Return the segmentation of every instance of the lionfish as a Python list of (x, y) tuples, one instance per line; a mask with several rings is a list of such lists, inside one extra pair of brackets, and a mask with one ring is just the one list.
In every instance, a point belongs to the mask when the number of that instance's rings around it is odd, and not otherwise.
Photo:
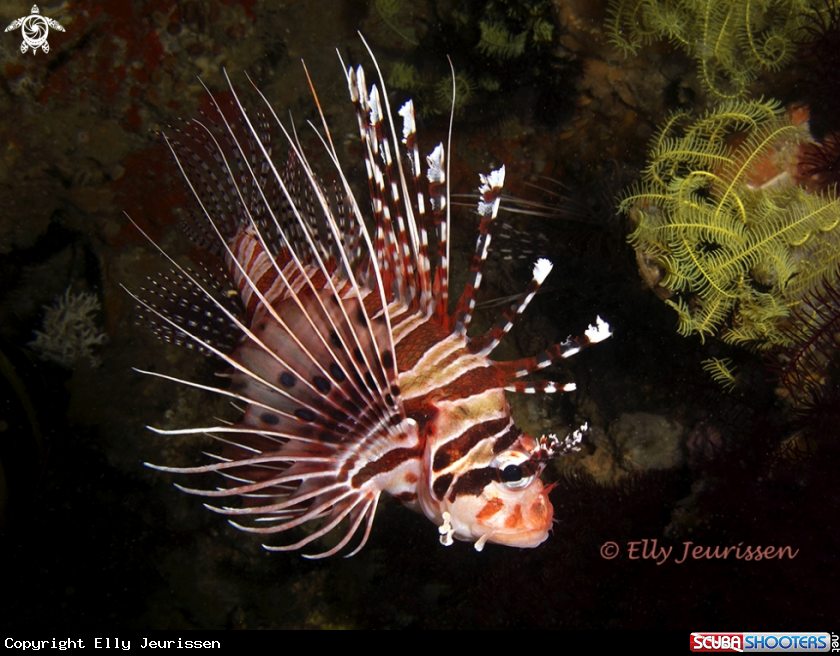
[[(175, 430), (150, 429), (162, 435), (207, 434), (222, 443), (221, 453), (201, 467), (149, 467), (178, 474), (218, 473), (226, 480), (216, 489), (177, 488), (208, 499), (241, 498), (238, 507), (207, 505), (243, 531), (267, 535), (309, 525), (309, 533), (294, 543), (264, 548), (273, 551), (298, 550), (344, 524), (336, 545), (309, 558), (327, 557), (344, 549), (364, 524), (362, 538), (348, 556), (357, 553), (369, 539), (376, 507), (384, 491), (437, 524), (442, 544), (470, 540), (480, 552), (487, 542), (533, 548), (546, 540), (554, 512), (540, 475), (550, 457), (576, 447), (580, 430), (561, 441), (553, 435), (536, 439), (515, 428), (505, 393), (572, 390), (574, 385), (521, 379), (611, 334), (600, 317), (584, 337), (553, 346), (539, 356), (499, 363), (489, 357), (552, 269), (549, 259), (537, 260), (530, 284), (486, 334), (473, 338), (467, 335), (502, 194), (505, 166), (479, 178), (479, 232), (468, 284), (449, 313), (449, 241), (451, 213), (447, 160), (442, 142), (426, 158), (425, 173), (421, 167), (412, 100), (401, 106), (402, 135), (398, 138), (379, 65), (373, 60), (379, 82), (368, 89), (363, 68), (344, 67), (358, 122), (370, 193), (371, 227), (342, 167), (308, 72), (303, 65), (324, 129), (316, 132), (334, 169), (335, 181), (329, 186), (316, 174), (294, 130), (287, 130), (260, 91), (264, 112), (248, 113), (228, 78), (236, 119), (229, 119), (211, 95), (214, 117), (194, 121), (165, 140), (198, 205), (192, 228), (200, 243), (223, 259), (228, 287), (212, 276), (181, 267), (163, 251), (175, 274), (162, 277), (136, 297), (161, 337), (210, 353), (226, 364), (229, 388), (216, 388), (154, 372), (138, 371), (229, 397), (245, 413), (237, 423)], [(289, 158), (282, 164), (273, 156), (268, 119), (277, 124), (289, 144)]]

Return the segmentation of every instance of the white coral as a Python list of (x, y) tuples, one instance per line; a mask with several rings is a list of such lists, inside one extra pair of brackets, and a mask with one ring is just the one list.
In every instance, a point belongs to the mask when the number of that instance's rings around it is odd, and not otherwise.
[(39, 355), (41, 359), (55, 362), (66, 367), (71, 367), (77, 360), (88, 358), (92, 367), (100, 364), (98, 357), (92, 351), (93, 346), (99, 346), (107, 342), (107, 335), (100, 332), (94, 322), (94, 316), (101, 308), (99, 301), (95, 295), (85, 292), (73, 295), (68, 287), (63, 296), (59, 296), (52, 305), (44, 306), (45, 313), (42, 331), (34, 331), (35, 339), (27, 345)]

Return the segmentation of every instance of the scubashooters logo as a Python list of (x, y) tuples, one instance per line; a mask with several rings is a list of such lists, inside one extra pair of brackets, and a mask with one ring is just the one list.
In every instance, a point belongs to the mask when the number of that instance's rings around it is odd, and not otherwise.
[(771, 632), (758, 633), (754, 632), (735, 633), (693, 632), (690, 638), (690, 651), (695, 652), (772, 652), (776, 651), (788, 653), (792, 651), (797, 653), (818, 652), (826, 652), (830, 650), (830, 639), (828, 633), (799, 632), (789, 632), (785, 633)]
[(44, 53), (48, 53), (50, 48), (47, 39), (50, 27), (59, 31), (64, 32), (64, 28), (56, 21), (47, 17), (41, 16), (37, 5), (33, 5), (30, 15), (19, 18), (13, 21), (5, 30), (7, 32), (21, 29), (23, 41), (20, 48), (22, 53), (26, 53), (30, 47), (34, 55), (37, 51), (41, 47)]

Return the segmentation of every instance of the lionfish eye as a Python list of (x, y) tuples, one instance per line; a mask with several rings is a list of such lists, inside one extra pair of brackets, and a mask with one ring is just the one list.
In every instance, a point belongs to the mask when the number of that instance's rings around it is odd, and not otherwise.
[(521, 466), (512, 464), (505, 467), (501, 472), (502, 481), (507, 482), (512, 482), (519, 481), (523, 476), (523, 472)]
[(498, 454), (491, 462), (491, 466), (495, 468), (498, 477), (497, 482), (510, 491), (528, 487), (540, 472), (532, 464), (529, 459), (528, 454), (516, 449), (512, 449)]

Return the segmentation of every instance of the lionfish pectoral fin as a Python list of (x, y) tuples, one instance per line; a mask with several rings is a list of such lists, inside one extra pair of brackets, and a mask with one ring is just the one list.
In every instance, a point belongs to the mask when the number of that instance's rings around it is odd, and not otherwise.
[[(222, 344), (216, 345), (204, 338), (200, 326), (176, 312), (170, 312), (165, 308), (156, 307), (154, 303), (143, 298), (121, 285), (124, 291), (130, 295), (136, 303), (153, 317), (156, 322), (172, 334), (178, 335), (183, 342), (191, 344), (204, 353), (215, 355), (231, 366), (236, 366), (227, 353), (228, 345)], [(190, 287), (192, 294), (199, 295), (224, 318), (238, 331), (253, 337), (252, 333), (242, 322), (238, 312), (208, 288), (208, 282), (182, 266), (153, 240), (127, 213), (127, 218), (147, 240), (172, 266), (177, 275)], [(187, 383), (181, 379), (171, 378), (180, 383)]]
[[(220, 304), (227, 308), (229, 314), (241, 318), (242, 309), (235, 292), (231, 295), (228, 282), (215, 276), (208, 271), (200, 272), (188, 270), (193, 278), (201, 282), (202, 287), (198, 287), (179, 271), (172, 269), (171, 274), (160, 273), (156, 276), (148, 278), (149, 287), (142, 287), (140, 293), (143, 301), (141, 312), (154, 334), (165, 342), (196, 350), (212, 357), (213, 352), (205, 348), (203, 344), (211, 344), (216, 349), (226, 354), (232, 353), (241, 338), (241, 333), (236, 325), (228, 320), (225, 314), (219, 311), (208, 295), (212, 294)], [(161, 316), (171, 319), (176, 325), (190, 325), (194, 339), (189, 338), (185, 332), (173, 327), (173, 322), (161, 320)]]
[[(351, 540), (357, 532), (363, 521), (367, 520), (367, 526), (360, 543), (347, 557), (354, 555), (363, 547), (369, 536), (373, 518), (379, 497), (379, 492), (359, 492), (339, 506), (333, 508), (330, 519), (320, 528), (294, 544), (279, 546), (263, 544), (263, 548), (269, 551), (295, 551), (328, 534), (344, 520), (349, 519), (350, 525), (343, 538), (333, 547), (326, 551), (315, 554), (301, 554), (306, 559), (319, 559), (331, 556), (342, 550)], [(236, 528), (243, 528), (235, 523)]]

